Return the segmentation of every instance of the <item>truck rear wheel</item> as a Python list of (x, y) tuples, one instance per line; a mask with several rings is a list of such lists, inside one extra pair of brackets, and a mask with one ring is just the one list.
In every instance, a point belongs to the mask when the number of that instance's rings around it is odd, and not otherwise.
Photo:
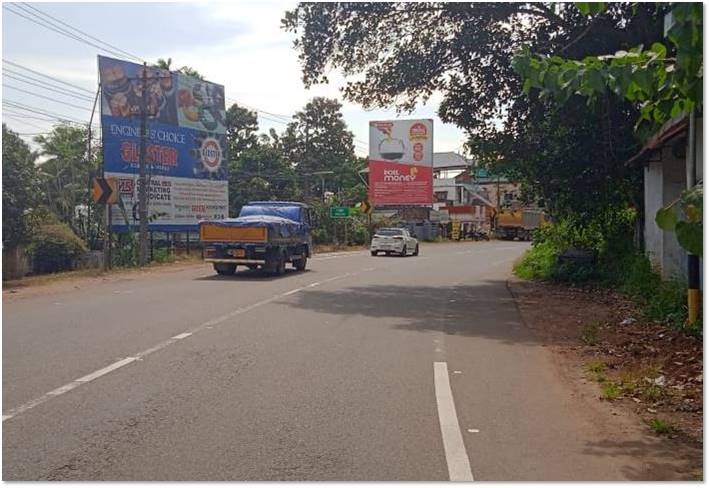
[(292, 263), (295, 269), (299, 271), (303, 271), (306, 269), (307, 261), (307, 255), (305, 251), (303, 251), (298, 259), (292, 261)]
[(274, 275), (281, 275), (285, 273), (286, 262), (286, 258), (283, 252), (279, 251), (274, 251), (267, 259), (265, 264), (264, 269), (267, 273)]
[(213, 267), (217, 274), (222, 275), (231, 275), (235, 274), (237, 266), (236, 264), (222, 263), (214, 263)]

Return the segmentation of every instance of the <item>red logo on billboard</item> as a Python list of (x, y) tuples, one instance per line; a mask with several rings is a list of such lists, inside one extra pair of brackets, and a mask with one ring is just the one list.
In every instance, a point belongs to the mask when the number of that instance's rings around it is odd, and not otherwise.
[(132, 196), (134, 192), (134, 179), (128, 179), (120, 178), (118, 181), (119, 193), (123, 195), (128, 195)]
[(381, 132), (389, 137), (391, 137), (392, 134), (393, 122), (375, 121), (371, 122), (370, 121), (370, 125), (376, 128)]
[(205, 167), (209, 171), (216, 171), (220, 165), (222, 157), (222, 152), (217, 139), (209, 138), (203, 142), (201, 149), (202, 161)]
[(409, 133), (410, 140), (426, 140), (428, 133), (427, 127), (422, 123), (418, 122), (413, 124), (410, 128)]

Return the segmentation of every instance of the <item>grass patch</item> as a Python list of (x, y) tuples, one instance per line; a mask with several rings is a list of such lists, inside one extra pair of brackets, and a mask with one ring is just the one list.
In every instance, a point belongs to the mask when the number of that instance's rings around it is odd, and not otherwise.
[(641, 388), (640, 395), (643, 399), (649, 402), (655, 402), (659, 400), (663, 397), (664, 393), (662, 388), (658, 385), (652, 384), (646, 384)]
[(598, 344), (600, 339), (599, 336), (599, 330), (600, 328), (598, 323), (590, 323), (592, 324), (587, 324), (582, 327), (580, 335), (580, 338), (583, 343), (590, 346)]
[(598, 360), (594, 360), (587, 363), (585, 367), (587, 371), (591, 374), (592, 378), (599, 383), (603, 383), (607, 381), (607, 376), (606, 378), (605, 372), (607, 368), (606, 364), (602, 361)]
[(672, 433), (675, 429), (671, 424), (661, 419), (653, 418), (649, 423), (649, 425), (654, 432), (659, 435), (663, 435)]
[(606, 370), (606, 366), (605, 362), (599, 360), (595, 360), (587, 363), (586, 366), (587, 371), (588, 371), (592, 373), (601, 373), (605, 371)]
[(612, 382), (607, 382), (602, 385), (602, 391), (601, 398), (608, 401), (612, 401), (616, 399), (621, 396), (622, 392), (621, 388), (616, 384)]

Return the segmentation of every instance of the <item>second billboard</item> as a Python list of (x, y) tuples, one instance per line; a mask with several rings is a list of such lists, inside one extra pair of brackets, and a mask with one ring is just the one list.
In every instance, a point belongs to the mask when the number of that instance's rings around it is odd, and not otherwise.
[(429, 119), (410, 120), (370, 121), (369, 136), (369, 201), (375, 205), (431, 205), (433, 201), (433, 120)]

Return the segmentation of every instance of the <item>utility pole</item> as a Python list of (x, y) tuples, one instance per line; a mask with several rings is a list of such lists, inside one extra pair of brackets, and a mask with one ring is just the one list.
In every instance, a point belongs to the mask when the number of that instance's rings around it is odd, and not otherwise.
[[(305, 162), (308, 157), (309, 153), (309, 131), (308, 116), (306, 112), (305, 117), (305, 140), (304, 147), (305, 145), (303, 162)], [(308, 202), (310, 195), (310, 181), (307, 174), (304, 175), (305, 187), (304, 200)], [(308, 168), (308, 165), (306, 165), (309, 170), (311, 170), (314, 168)]]
[(146, 174), (146, 148), (147, 102), (147, 63), (144, 62), (141, 80), (141, 111), (139, 165), (139, 182), (138, 186), (139, 208), (139, 266), (144, 266), (147, 262), (148, 226), (148, 217), (147, 213), (148, 201), (148, 192)]

